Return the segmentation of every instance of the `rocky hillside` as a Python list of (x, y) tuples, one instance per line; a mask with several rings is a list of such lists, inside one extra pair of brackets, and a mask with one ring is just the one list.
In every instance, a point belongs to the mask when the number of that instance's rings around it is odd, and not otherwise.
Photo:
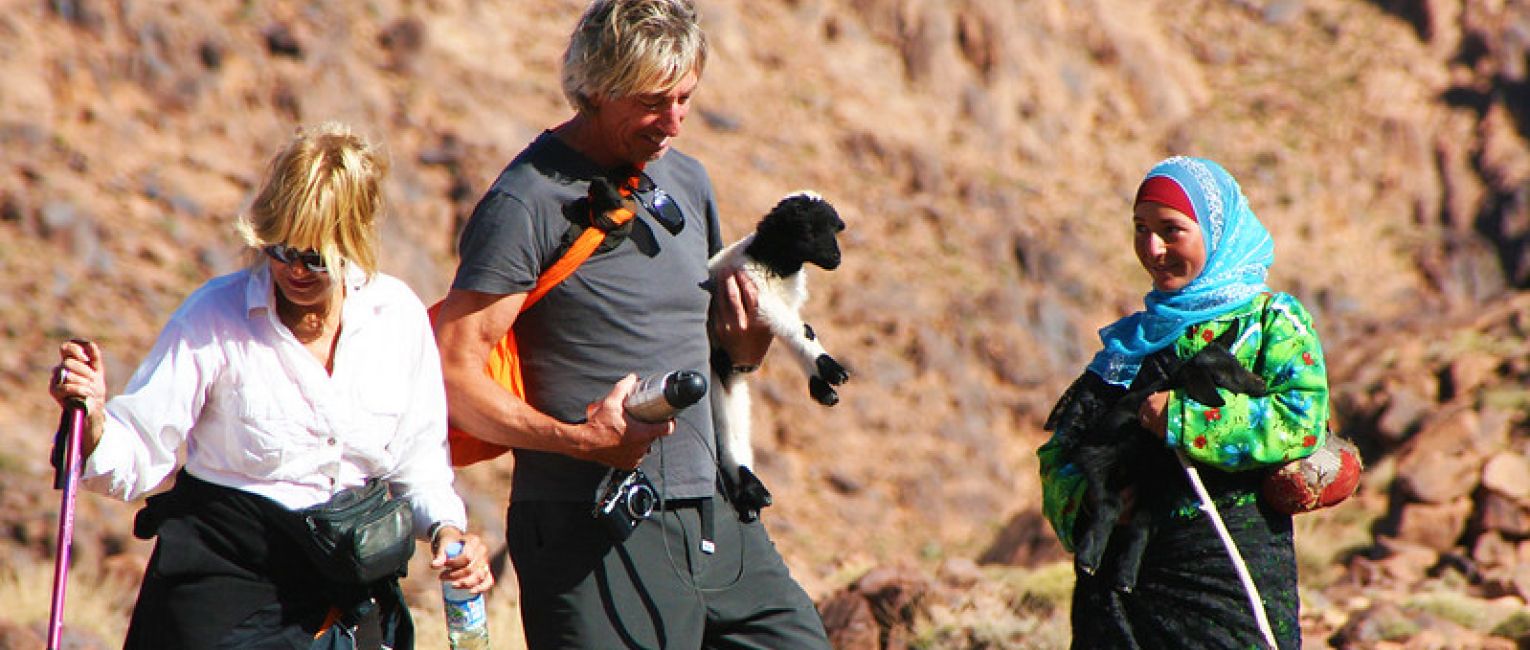
[[(756, 433), (762, 474), (780, 499), (768, 516), (781, 550), (814, 597), (888, 592), (888, 583), (941, 586), (865, 624), (875, 642), (1013, 646), (1058, 643), (1056, 607), (1004, 566), (1033, 577), (1058, 558), (1037, 516), (1034, 451), (1049, 404), (1089, 358), (1096, 328), (1138, 305), (1146, 284), (1130, 253), (1129, 199), (1141, 174), (1157, 159), (1177, 152), (1215, 157), (1235, 173), (1278, 244), (1271, 284), (1306, 301), (1330, 351), (1340, 425), (1366, 449), (1373, 470), (1359, 498), (1303, 524), (1316, 544), (1305, 542), (1311, 640), (1356, 643), (1374, 633), (1425, 644), (1440, 618), (1485, 636), (1507, 619), (1495, 613), (1462, 623), (1407, 597), (1423, 589), (1522, 610), (1530, 582), (1515, 565), (1530, 531), (1530, 488), (1524, 487), (1526, 286), (1530, 283), (1530, 152), (1526, 137), (1530, 5), (1514, 0), (1034, 0), (1007, 4), (969, 0), (701, 0), (714, 54), (680, 147), (709, 166), (730, 233), (741, 234), (781, 194), (808, 186), (827, 196), (847, 218), (845, 266), (814, 277), (809, 319), (856, 376), (833, 410), (813, 405), (794, 369), (769, 363), (757, 382)], [(429, 302), (446, 290), (456, 228), (500, 167), (531, 137), (569, 114), (556, 85), (557, 59), (582, 1), (376, 0), (372, 2), (17, 0), (0, 21), (0, 363), (0, 551), (8, 568), (48, 562), (57, 497), (47, 490), (46, 445), (56, 414), (42, 389), (60, 339), (88, 335), (106, 346), (112, 381), (120, 387), (171, 310), (195, 285), (244, 263), (231, 227), (272, 151), (300, 124), (344, 119), (385, 145), (392, 158), (384, 265)], [(148, 549), (126, 534), (133, 507), (85, 498), (80, 563), (132, 578)], [(472, 515), (492, 537), (502, 526), (506, 464), (463, 472)], [(1041, 622), (978, 634), (965, 610)]]

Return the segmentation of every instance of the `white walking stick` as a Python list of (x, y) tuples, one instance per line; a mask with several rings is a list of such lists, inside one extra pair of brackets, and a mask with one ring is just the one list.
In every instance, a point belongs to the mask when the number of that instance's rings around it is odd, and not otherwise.
[(1207, 513), (1224, 545), (1243, 584), (1259, 628), (1269, 647), (1273, 649), (1278, 647), (1258, 590), (1236, 545), (1228, 531), (1213, 501), (1201, 480), (1197, 471), (1181, 450), (1176, 448), (1175, 453), (1202, 503), (1202, 509)]

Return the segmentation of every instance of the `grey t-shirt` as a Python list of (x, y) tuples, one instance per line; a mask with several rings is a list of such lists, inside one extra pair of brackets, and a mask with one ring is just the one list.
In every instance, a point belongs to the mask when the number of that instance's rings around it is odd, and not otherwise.
[[(517, 318), (514, 328), (529, 405), (566, 423), (583, 421), (587, 404), (604, 396), (629, 371), (643, 377), (684, 369), (708, 373), (710, 348), (707, 325), (710, 290), (706, 265), (709, 254), (720, 248), (717, 211), (710, 181), (703, 167), (694, 159), (672, 149), (643, 171), (680, 206), (686, 224), (674, 235), (642, 209), (629, 235), (613, 248), (598, 250), (570, 276)], [(452, 288), (497, 294), (529, 292), (541, 272), (557, 260), (564, 237), (585, 227), (585, 199), (591, 178), (608, 173), (546, 131), (510, 162), (477, 206), (458, 240), (460, 263)], [(641, 466), (666, 498), (704, 497), (713, 494), (716, 474), (712, 413), (707, 399), (680, 412), (674, 434), (657, 443)], [(591, 501), (607, 467), (555, 453), (516, 449), (512, 500)]]

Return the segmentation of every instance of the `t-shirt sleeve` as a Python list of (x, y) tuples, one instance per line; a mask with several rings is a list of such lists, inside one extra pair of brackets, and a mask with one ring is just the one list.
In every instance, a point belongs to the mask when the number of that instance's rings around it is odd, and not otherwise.
[(531, 214), (524, 203), (501, 190), (491, 189), (479, 203), (463, 229), (458, 242), (459, 265), (451, 288), (500, 295), (528, 292), (533, 287), (542, 268), (541, 254), (533, 233)]

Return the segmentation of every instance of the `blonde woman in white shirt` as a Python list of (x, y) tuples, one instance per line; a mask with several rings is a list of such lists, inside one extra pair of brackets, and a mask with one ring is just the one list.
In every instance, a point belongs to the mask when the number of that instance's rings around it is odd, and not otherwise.
[[(359, 588), (320, 578), (295, 537), (280, 530), (293, 511), (323, 503), (342, 490), (379, 478), (411, 506), (417, 538), (431, 540), (432, 566), (459, 586), (481, 593), (493, 585), (483, 541), (467, 531), (464, 504), (455, 491), (445, 442), (446, 408), (438, 353), (422, 303), (401, 281), (377, 271), (377, 227), (386, 162), (368, 143), (340, 124), (327, 124), (299, 134), (272, 160), (263, 184), (239, 230), (256, 259), (248, 268), (205, 283), (177, 309), (123, 392), (108, 401), (104, 357), (94, 343), (65, 342), (49, 390), (59, 403), (78, 398), (88, 406), (82, 485), (130, 501), (155, 488), (176, 469), (178, 448), (186, 447), (186, 463), (169, 492), (151, 498), (135, 520), (135, 535), (157, 538), (124, 647), (130, 648), (293, 647), (411, 647), (413, 630), (394, 578)], [(444, 549), (456, 540), (464, 542), (463, 554), (447, 560)]]

